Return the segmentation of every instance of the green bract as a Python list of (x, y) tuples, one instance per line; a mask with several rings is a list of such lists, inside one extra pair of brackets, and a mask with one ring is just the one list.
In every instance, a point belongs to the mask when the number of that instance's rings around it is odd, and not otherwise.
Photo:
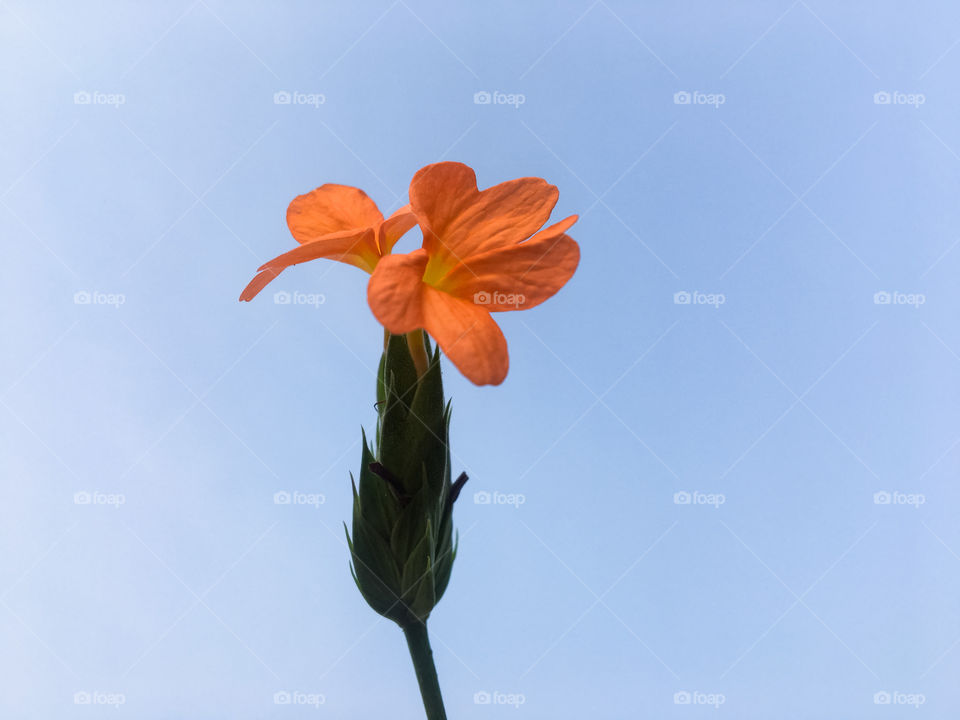
[(347, 535), (352, 559), (352, 573), (362, 595), (374, 610), (405, 628), (425, 621), (447, 587), (457, 549), (453, 537), (452, 506), (467, 476), (462, 474), (455, 483), (451, 482), (450, 454), (448, 440), (450, 405), (444, 401), (438, 350), (430, 351), (428, 340), (422, 338), (430, 365), (419, 378), (406, 336), (390, 335), (380, 363), (377, 382), (378, 418), (375, 449), (370, 447), (364, 432), (359, 482), (354, 482), (353, 532)]

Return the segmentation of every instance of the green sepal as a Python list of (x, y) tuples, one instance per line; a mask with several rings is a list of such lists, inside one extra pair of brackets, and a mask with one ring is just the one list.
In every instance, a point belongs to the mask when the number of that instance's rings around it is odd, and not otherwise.
[(354, 572), (358, 586), (366, 601), (376, 612), (389, 617), (398, 604), (400, 583), (400, 579), (397, 568), (389, 551), (389, 545), (363, 524), (355, 522), (352, 541), (353, 549), (352, 555)]
[(451, 407), (443, 395), (439, 350), (424, 339), (424, 346), (429, 362), (423, 376), (418, 376), (405, 336), (389, 335), (377, 374), (377, 421), (376, 445), (371, 448), (364, 433), (360, 471), (354, 484), (353, 534), (347, 538), (352, 557), (351, 572), (362, 595), (374, 610), (404, 627), (426, 620), (448, 586), (457, 549), (453, 535), (451, 465), (448, 441)]
[(390, 545), (397, 558), (406, 558), (419, 541), (423, 534), (423, 518), (428, 516), (424, 507), (426, 495), (422, 490), (411, 498), (409, 502), (399, 513), (390, 536)]
[(389, 531), (395, 520), (392, 509), (394, 504), (391, 490), (383, 480), (370, 470), (370, 465), (374, 460), (374, 456), (368, 445), (365, 433), (361, 428), (362, 439), (361, 463), (359, 485), (359, 496), (355, 503), (355, 518), (358, 504), (361, 513), (372, 527), (376, 529), (384, 539), (389, 538)]
[(403, 599), (412, 614), (422, 621), (426, 619), (435, 605), (435, 600), (433, 566), (433, 540), (429, 521), (427, 521), (426, 532), (410, 553), (405, 564), (401, 581), (404, 591)]
[(439, 602), (446, 590), (452, 573), (452, 569), (457, 553), (459, 539), (457, 534), (456, 539), (451, 542), (448, 538), (446, 545), (446, 549), (438, 551), (437, 555), (436, 564), (437, 569), (435, 573), (434, 584), (435, 602)]

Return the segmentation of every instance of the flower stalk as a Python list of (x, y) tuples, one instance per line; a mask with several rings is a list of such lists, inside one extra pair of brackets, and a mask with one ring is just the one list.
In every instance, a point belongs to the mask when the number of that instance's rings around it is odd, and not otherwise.
[(430, 645), (426, 623), (413, 623), (404, 628), (404, 632), (415, 671), (428, 720), (447, 720), (437, 674)]
[(378, 613), (396, 622), (405, 634), (428, 720), (438, 720), (446, 718), (425, 622), (448, 586), (456, 550), (452, 518), (453, 504), (467, 478), (464, 473), (451, 482), (449, 435), (450, 406), (444, 399), (438, 350), (432, 349), (422, 330), (403, 335), (388, 335), (378, 374), (377, 387), (378, 420), (374, 446), (364, 438), (359, 476), (354, 485), (353, 528), (347, 535), (354, 579), (365, 600)]

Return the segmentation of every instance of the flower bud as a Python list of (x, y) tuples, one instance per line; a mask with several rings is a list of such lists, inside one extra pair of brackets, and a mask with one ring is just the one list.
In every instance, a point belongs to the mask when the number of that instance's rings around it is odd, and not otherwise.
[[(377, 382), (378, 418), (375, 447), (371, 448), (364, 433), (359, 481), (354, 483), (353, 533), (347, 537), (351, 554), (353, 576), (363, 597), (375, 611), (404, 627), (425, 621), (447, 587), (456, 551), (452, 525), (452, 506), (467, 476), (462, 474), (455, 483), (451, 482), (449, 435), (450, 405), (444, 401), (438, 350), (431, 351), (423, 333), (389, 336), (379, 367)], [(413, 359), (417, 353), (431, 360), (421, 375)], [(409, 341), (423, 343), (412, 355)]]

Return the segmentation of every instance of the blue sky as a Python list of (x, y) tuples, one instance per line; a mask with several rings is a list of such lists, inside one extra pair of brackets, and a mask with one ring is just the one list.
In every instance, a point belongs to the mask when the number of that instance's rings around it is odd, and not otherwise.
[[(421, 166), (444, 158), (472, 165), (482, 187), (520, 176), (542, 176), (561, 188), (556, 218), (579, 212), (580, 270), (553, 300), (529, 312), (498, 315), (511, 351), (511, 373), (500, 388), (475, 388), (446, 364), (456, 470), (471, 476), (455, 513), (462, 543), (450, 587), (430, 623), (448, 714), (465, 718), (685, 718), (708, 712), (739, 718), (951, 717), (960, 709), (960, 530), (956, 522), (960, 460), (960, 297), (960, 100), (960, 11), (950, 3), (829, 2), (499, 2), (229, 3), (221, 1), (85, 4), (4, 0), (0, 9), (4, 101), (0, 107), (0, 230), (3, 240), (0, 376), (0, 659), (2, 715), (15, 718), (116, 717), (159, 718), (422, 717), (402, 634), (364, 605), (350, 578), (341, 524), (350, 514), (349, 472), (358, 469), (360, 427), (374, 427), (374, 377), (382, 335), (365, 302), (365, 276), (354, 268), (320, 261), (289, 270), (250, 305), (236, 299), (261, 262), (293, 246), (283, 218), (290, 199), (327, 181), (363, 187), (387, 213), (404, 203), (409, 178)], [(313, 294), (316, 303), (278, 304), (273, 292)], [(275, 504), (274, 494), (286, 491), (316, 502)]]

